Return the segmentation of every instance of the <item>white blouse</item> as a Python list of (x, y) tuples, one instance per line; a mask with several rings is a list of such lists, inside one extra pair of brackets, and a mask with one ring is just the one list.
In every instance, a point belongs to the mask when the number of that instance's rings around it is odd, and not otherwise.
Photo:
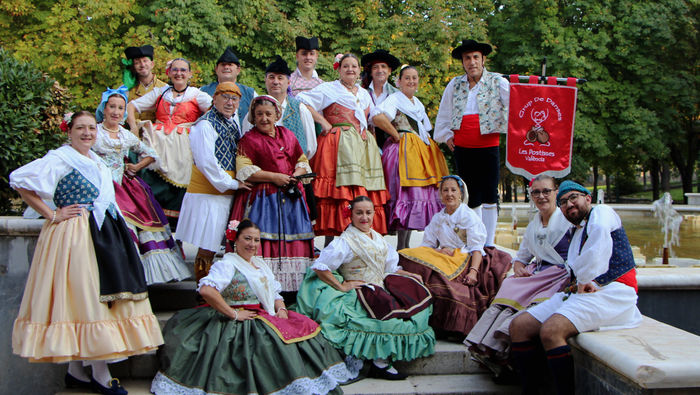
[(338, 80), (330, 82), (325, 82), (308, 91), (302, 92), (296, 96), (301, 102), (310, 106), (319, 112), (331, 105), (335, 103), (347, 108), (354, 110), (355, 116), (361, 125), (362, 129), (367, 129), (367, 118), (364, 111), (369, 107), (370, 113), (374, 109), (374, 105), (368, 92), (357, 83), (358, 90), (355, 96)]
[[(355, 255), (346, 241), (341, 237), (335, 237), (333, 241), (321, 251), (320, 255), (315, 261), (311, 268), (315, 270), (323, 271), (327, 270), (331, 271), (336, 270), (343, 264), (352, 261), (355, 257)], [(377, 234), (374, 238), (367, 237), (367, 243), (373, 243), (378, 249), (386, 248), (388, 252), (385, 264), (385, 273), (393, 273), (400, 269), (398, 265), (399, 257), (397, 251), (387, 243), (384, 238)]]
[(433, 129), (424, 107), (418, 98), (414, 96), (411, 101), (403, 92), (399, 91), (392, 94), (380, 104), (375, 107), (369, 117), (372, 118), (381, 113), (386, 115), (390, 121), (394, 120), (398, 111), (399, 111), (417, 121), (418, 127), (418, 135), (425, 144), (430, 145), (429, 131)]
[[(155, 88), (139, 98), (132, 101), (131, 102), (139, 113), (146, 111), (155, 111), (158, 100), (162, 93), (162, 99), (167, 101), (174, 105), (178, 103), (185, 102), (195, 99), (201, 112), (204, 113), (211, 107), (213, 98), (198, 88), (188, 86), (185, 91), (184, 94), (176, 98), (173, 97), (173, 88), (167, 85), (159, 88)], [(170, 109), (171, 114), (172, 114), (176, 106), (171, 106)]]
[(518, 261), (526, 265), (534, 258), (539, 262), (543, 260), (553, 264), (563, 265), (565, 261), (554, 248), (564, 236), (573, 226), (564, 216), (559, 209), (556, 209), (550, 218), (546, 227), (542, 225), (540, 212), (536, 213), (528, 225), (518, 251), (513, 261)]
[(196, 290), (199, 292), (202, 286), (210, 286), (214, 288), (219, 292), (223, 291), (232, 281), (236, 272), (239, 271), (247, 278), (248, 284), (260, 301), (263, 308), (269, 313), (274, 316), (274, 300), (283, 299), (280, 294), (282, 287), (280, 283), (274, 278), (274, 274), (261, 257), (257, 256), (253, 256), (251, 260), (257, 268), (254, 267), (248, 262), (235, 253), (227, 253), (221, 260), (214, 262), (210, 269), (208, 275), (201, 279)]
[[(444, 209), (434, 215), (425, 230), (422, 246), (434, 248), (440, 247), (457, 248), (461, 248), (463, 253), (470, 253), (474, 251), (478, 251), (485, 255), (484, 246), (486, 239), (486, 230), (484, 224), (476, 213), (465, 204), (463, 202), (453, 214), (447, 214)], [(457, 230), (466, 230), (466, 244), (458, 235)]]
[(22, 188), (36, 192), (39, 197), (44, 200), (53, 200), (54, 194), (60, 180), (75, 168), (94, 186), (99, 189), (99, 195), (92, 203), (94, 207), (93, 214), (99, 229), (101, 227), (107, 210), (111, 206), (121, 215), (115, 199), (115, 195), (111, 173), (105, 164), (95, 152), (89, 151), (89, 157), (81, 154), (69, 145), (65, 145), (49, 152), (43, 157), (35, 160), (17, 169), (11, 173), (9, 178), (10, 186), (14, 189)]
[(97, 132), (96, 141), (91, 149), (99, 155), (105, 163), (111, 170), (114, 181), (121, 185), (125, 168), (124, 158), (131, 150), (138, 154), (140, 159), (147, 157), (153, 158), (156, 161), (150, 165), (157, 168), (160, 164), (160, 159), (155, 150), (141, 141), (132, 133), (119, 125), (118, 134), (118, 138), (115, 139), (111, 138), (109, 132), (105, 130), (103, 124), (101, 123), (97, 125)]

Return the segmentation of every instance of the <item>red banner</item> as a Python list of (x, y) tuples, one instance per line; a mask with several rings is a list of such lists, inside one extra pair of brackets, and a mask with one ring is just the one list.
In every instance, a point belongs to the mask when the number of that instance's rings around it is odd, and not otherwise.
[[(551, 78), (548, 82), (555, 85), (511, 83), (510, 88), (509, 121), (506, 148), (506, 165), (512, 173), (524, 176), (529, 179), (544, 173), (554, 177), (563, 177), (570, 173), (577, 94), (577, 89), (571, 80), (569, 86), (558, 86)], [(517, 81), (517, 76), (511, 79)]]

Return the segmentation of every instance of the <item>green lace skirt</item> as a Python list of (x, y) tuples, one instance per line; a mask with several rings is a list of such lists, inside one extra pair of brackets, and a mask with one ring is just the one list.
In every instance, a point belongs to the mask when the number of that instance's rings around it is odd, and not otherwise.
[(200, 307), (180, 311), (169, 320), (164, 330), (165, 345), (161, 351), (161, 368), (152, 383), (151, 391), (157, 394), (313, 394), (342, 393), (339, 383), (356, 377), (358, 372), (350, 372), (338, 351), (322, 337), (318, 335), (309, 339), (286, 345), (273, 329), (260, 319), (256, 319), (240, 322), (231, 320), (210, 307)]

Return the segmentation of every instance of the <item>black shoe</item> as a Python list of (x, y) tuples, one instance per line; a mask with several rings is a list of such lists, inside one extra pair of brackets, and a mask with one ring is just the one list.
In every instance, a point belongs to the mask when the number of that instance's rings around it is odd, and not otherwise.
[(369, 377), (377, 378), (387, 380), (404, 380), (408, 376), (400, 372), (394, 373), (387, 372), (391, 368), (390, 364), (383, 368), (380, 368), (371, 361), (370, 366)]
[(108, 384), (111, 386), (105, 387), (100, 384), (93, 378), (91, 378), (91, 384), (93, 391), (106, 395), (127, 395), (128, 393), (123, 386), (121, 386), (118, 378), (113, 378)]
[(89, 381), (83, 381), (76, 378), (68, 373), (66, 373), (64, 380), (66, 388), (82, 388), (91, 389), (92, 387), (91, 382)]
[(520, 385), (520, 379), (517, 373), (512, 370), (507, 366), (504, 366), (499, 374), (495, 375), (492, 380), (495, 384), (502, 385)]

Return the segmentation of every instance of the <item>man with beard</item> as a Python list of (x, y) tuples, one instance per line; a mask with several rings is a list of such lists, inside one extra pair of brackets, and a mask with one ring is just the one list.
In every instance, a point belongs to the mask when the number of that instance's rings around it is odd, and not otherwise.
[(563, 214), (574, 226), (566, 265), (570, 270), (572, 281), (570, 286), (540, 304), (533, 306), (513, 320), (510, 326), (510, 333), (512, 341), (512, 359), (520, 375), (524, 394), (537, 393), (538, 379), (542, 375), (537, 362), (538, 350), (537, 337), (541, 340), (550, 370), (559, 394), (574, 394), (574, 373), (573, 360), (567, 339), (582, 332), (637, 327), (643, 318), (636, 306), (637, 298), (637, 284), (635, 266), (632, 250), (619, 216), (611, 207), (602, 204), (592, 208), (590, 192), (580, 184), (567, 180), (560, 185), (556, 200)]
[(240, 60), (229, 46), (227, 47), (218, 60), (215, 68), (215, 72), (217, 76), (217, 81), (204, 86), (199, 89), (213, 97), (219, 83), (226, 82), (232, 82), (236, 84), (239, 89), (241, 94), (239, 106), (237, 111), (233, 118), (237, 125), (241, 125), (242, 119), (247, 113), (251, 101), (257, 94), (252, 88), (237, 82), (237, 78), (241, 71)]
[[(153, 70), (154, 65), (153, 61), (154, 49), (151, 45), (145, 45), (140, 47), (129, 47), (125, 49), (126, 62), (124, 62), (127, 67), (124, 71), (124, 84), (129, 88), (128, 97), (128, 103), (146, 94), (152, 90), (166, 85), (166, 83), (160, 80), (154, 75)], [(146, 111), (136, 114), (136, 122), (148, 120), (155, 121), (155, 111)]]

